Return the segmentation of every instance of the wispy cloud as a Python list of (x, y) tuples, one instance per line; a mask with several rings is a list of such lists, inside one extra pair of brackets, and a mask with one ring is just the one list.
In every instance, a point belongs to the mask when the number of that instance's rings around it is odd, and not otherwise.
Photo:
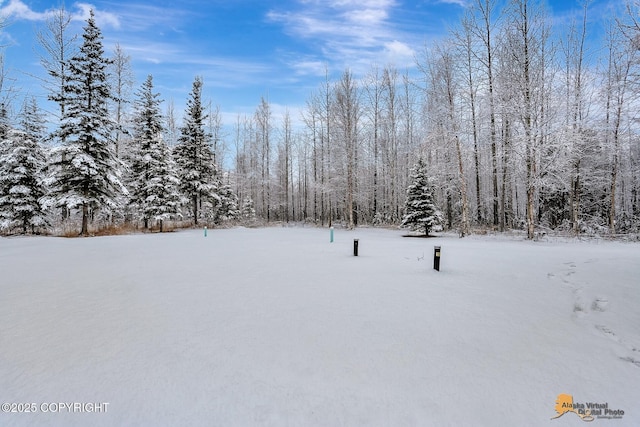
[[(203, 76), (208, 87), (225, 88), (229, 89), (241, 88), (259, 81), (267, 81), (269, 77), (273, 75), (273, 68), (265, 62), (237, 59), (200, 52), (186, 51), (176, 44), (168, 43), (146, 43), (142, 40), (136, 41), (130, 39), (120, 44), (123, 48), (133, 59), (137, 69), (156, 76), (162, 77), (162, 81), (177, 83), (177, 81), (187, 82), (196, 75)], [(176, 86), (170, 90), (184, 91), (185, 87)]]
[[(9, 2), (0, 2), (0, 17), (11, 20), (44, 21), (52, 15), (54, 9), (48, 9), (44, 11), (35, 11), (28, 5), (21, 0), (9, 0)], [(70, 12), (73, 20), (78, 20), (85, 21), (88, 19), (90, 10), (94, 10), (96, 21), (99, 26), (109, 26), (115, 28), (120, 28), (120, 22), (117, 15), (105, 11), (99, 10), (92, 4), (79, 2), (74, 4)]]
[(189, 92), (192, 79), (196, 76), (203, 76), (205, 83), (205, 91), (232, 93), (254, 86), (260, 81), (267, 86), (272, 78), (276, 81), (282, 78), (282, 73), (275, 72), (271, 57), (265, 58), (242, 54), (242, 49), (229, 53), (210, 48), (214, 37), (194, 35), (207, 33), (194, 33), (193, 29), (194, 23), (200, 23), (208, 18), (207, 11), (195, 8), (188, 8), (182, 3), (165, 6), (135, 2), (124, 3), (104, 3), (102, 7), (109, 7), (113, 4), (113, 10), (118, 10), (118, 18), (121, 24), (120, 29), (105, 32), (105, 45), (107, 49), (118, 43), (130, 57), (138, 79), (142, 79), (146, 74), (152, 74), (159, 90), (168, 98), (180, 100)]
[(457, 5), (461, 7), (467, 7), (471, 4), (471, 0), (438, 0), (434, 1), (437, 3), (448, 4)]
[(393, 40), (393, 41), (385, 43), (385, 55), (387, 60), (386, 62), (398, 64), (402, 64), (413, 61), (415, 57), (415, 50), (405, 43), (401, 42), (397, 40)]
[(361, 3), (347, 1), (339, 2), (314, 2), (313, 4), (303, 3), (304, 7), (300, 10), (294, 11), (280, 11), (272, 10), (267, 15), (268, 20), (283, 24), (287, 33), (304, 38), (328, 37), (341, 40), (354, 39), (354, 44), (361, 44), (366, 41), (365, 46), (370, 46), (376, 40), (383, 38), (388, 35), (389, 29), (386, 23), (389, 13), (389, 9), (395, 3), (389, 2), (380, 2), (379, 8), (364, 8)]
[(142, 33), (150, 30), (159, 34), (172, 33), (180, 33), (184, 31), (180, 29), (188, 19), (194, 16), (196, 12), (180, 7), (180, 3), (169, 6), (160, 6), (137, 2), (129, 2), (124, 4), (118, 3), (113, 3), (113, 8), (118, 10), (117, 18), (121, 25), (121, 29), (131, 33)]
[(31, 8), (19, 0), (10, 0), (6, 5), (2, 2), (2, 6), (0, 9), (0, 14), (4, 19), (8, 19), (12, 18), (33, 21), (37, 21), (46, 19), (48, 15), (47, 13), (36, 12), (30, 9)]
[(289, 67), (294, 70), (296, 75), (304, 75), (315, 76), (320, 77), (325, 75), (327, 63), (316, 59), (312, 57), (295, 60), (289, 61), (288, 64)]
[(120, 28), (120, 20), (116, 14), (100, 10), (97, 9), (94, 5), (87, 3), (75, 3), (73, 7), (77, 10), (72, 15), (74, 19), (85, 21), (89, 18), (90, 12), (92, 9), (95, 14), (96, 23), (101, 27), (109, 26), (115, 28)]
[(327, 63), (332, 69), (350, 67), (356, 71), (363, 71), (373, 63), (381, 61), (392, 62), (404, 66), (413, 60), (413, 52), (409, 45), (408, 36), (397, 29), (392, 20), (392, 13), (398, 5), (395, 0), (300, 0), (292, 10), (273, 9), (265, 16), (269, 22), (281, 24), (285, 33), (312, 46), (311, 50), (316, 52), (317, 57), (307, 57), (292, 64), (294, 71), (299, 74), (307, 72), (311, 75), (318, 75), (322, 71)]

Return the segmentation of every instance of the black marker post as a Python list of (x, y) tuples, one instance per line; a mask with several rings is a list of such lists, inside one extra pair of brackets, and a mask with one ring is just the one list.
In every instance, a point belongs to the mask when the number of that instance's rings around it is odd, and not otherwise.
[(434, 264), (433, 268), (438, 271), (439, 271), (440, 267), (441, 247), (439, 246), (434, 246)]

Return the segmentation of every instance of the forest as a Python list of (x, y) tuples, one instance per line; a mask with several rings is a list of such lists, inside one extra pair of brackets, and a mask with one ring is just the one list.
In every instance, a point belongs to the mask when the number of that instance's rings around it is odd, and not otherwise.
[(465, 235), (476, 232), (520, 230), (531, 240), (541, 233), (569, 235), (617, 235), (640, 232), (640, 1), (629, 1), (624, 9), (605, 18), (605, 28), (594, 31), (589, 0), (580, 2), (573, 21), (556, 26), (541, 0), (473, 0), (455, 27), (438, 41), (418, 48), (414, 68), (402, 70), (391, 64), (372, 64), (368, 73), (357, 76), (348, 68), (334, 76), (327, 67), (324, 80), (308, 97), (300, 117), (275, 116), (267, 96), (262, 96), (253, 114), (238, 115), (234, 123), (223, 123), (220, 107), (202, 99), (203, 78), (195, 76), (181, 121), (171, 103), (165, 106), (150, 74), (135, 90), (130, 56), (118, 45), (108, 56), (102, 43), (103, 36), (91, 14), (81, 35), (69, 34), (70, 16), (63, 8), (53, 14), (37, 35), (44, 55), (39, 59), (49, 78), (43, 84), (58, 110), (54, 118), (44, 115), (35, 98), (26, 96), (20, 107), (2, 103), (0, 111), (0, 233), (54, 233), (71, 228), (81, 235), (119, 226), (162, 230), (167, 223), (199, 226), (244, 223), (306, 222), (320, 226), (399, 226), (405, 217), (407, 195), (417, 163), (428, 172), (443, 229)]

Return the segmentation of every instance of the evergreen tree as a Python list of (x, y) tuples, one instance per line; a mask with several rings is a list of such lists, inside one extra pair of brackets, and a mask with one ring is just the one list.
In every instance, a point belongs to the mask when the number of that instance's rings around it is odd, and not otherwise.
[(205, 131), (205, 120), (207, 116), (204, 113), (201, 98), (203, 81), (200, 77), (196, 77), (193, 83), (192, 91), (188, 100), (184, 123), (180, 130), (179, 142), (174, 149), (174, 158), (178, 167), (181, 191), (189, 201), (194, 224), (198, 225), (198, 219), (206, 211), (212, 208), (219, 197), (216, 192), (215, 178), (216, 172), (213, 153), (210, 146), (208, 136)]
[(111, 137), (114, 125), (108, 114), (108, 102), (112, 97), (108, 83), (106, 70), (109, 62), (104, 55), (101, 30), (96, 26), (93, 10), (84, 29), (82, 45), (77, 54), (70, 59), (68, 65), (69, 77), (65, 87), (65, 109), (58, 134), (63, 143), (52, 151), (51, 203), (57, 206), (72, 209), (81, 209), (82, 221), (81, 235), (88, 235), (88, 222), (97, 210), (103, 209), (112, 214), (117, 208), (117, 199), (119, 192), (127, 192), (120, 180), (120, 164), (116, 158)]
[(9, 117), (7, 109), (5, 103), (0, 103), (0, 141), (4, 141), (7, 139), (8, 133), (11, 127), (9, 123)]
[(411, 182), (407, 190), (407, 197), (405, 205), (406, 213), (402, 220), (401, 227), (409, 227), (415, 230), (424, 230), (427, 237), (431, 230), (442, 222), (441, 213), (436, 206), (434, 200), (434, 190), (429, 178), (426, 164), (422, 158), (420, 158), (412, 170), (410, 178)]
[(228, 180), (226, 183), (219, 183), (219, 194), (220, 200), (216, 212), (216, 218), (217, 222), (237, 219), (240, 215), (240, 211), (238, 205), (238, 198), (234, 192)]
[(0, 228), (9, 230), (20, 227), (24, 235), (29, 228), (33, 234), (36, 227), (43, 227), (47, 225), (46, 217), (42, 203), (46, 191), (43, 181), (42, 170), (45, 165), (45, 156), (38, 142), (31, 138), (24, 131), (9, 129), (3, 143), (4, 151), (0, 156)]
[(160, 231), (163, 232), (163, 221), (180, 216), (180, 208), (182, 204), (182, 198), (178, 190), (179, 182), (171, 153), (167, 145), (163, 140), (159, 140), (152, 155), (153, 161), (149, 180), (146, 184), (147, 197), (143, 205), (142, 214), (146, 221), (147, 218), (157, 221), (160, 225)]
[(153, 92), (153, 80), (150, 74), (139, 91), (134, 105), (135, 109), (134, 128), (134, 146), (131, 156), (130, 178), (129, 182), (130, 190), (130, 197), (129, 202), (138, 212), (144, 223), (144, 227), (148, 228), (150, 219), (159, 221), (162, 230), (162, 222), (177, 215), (182, 200), (178, 192), (179, 180), (176, 175), (175, 166), (170, 152), (162, 137), (163, 130), (159, 94)]
[(24, 101), (20, 119), (20, 126), (27, 136), (38, 144), (42, 144), (45, 138), (46, 132), (46, 122), (34, 96), (32, 96)]
[(256, 213), (253, 201), (251, 197), (245, 197), (243, 203), (241, 214), (243, 221), (251, 223), (255, 222), (256, 218)]
[(0, 156), (6, 154), (8, 149), (8, 133), (10, 128), (9, 124), (7, 111), (3, 103), (0, 103)]

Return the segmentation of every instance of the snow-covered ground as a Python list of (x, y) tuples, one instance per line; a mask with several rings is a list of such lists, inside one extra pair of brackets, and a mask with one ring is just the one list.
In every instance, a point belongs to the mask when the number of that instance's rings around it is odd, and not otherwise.
[[(353, 231), (335, 230), (335, 243), (329, 243), (328, 229), (302, 228), (237, 229), (184, 232), (92, 238), (0, 238), (0, 403), (31, 404), (36, 413), (0, 413), (1, 426), (289, 426), (579, 426), (585, 422), (571, 412), (553, 420), (557, 395), (572, 394), (574, 403), (608, 403), (608, 410), (624, 410), (622, 419), (595, 419), (592, 425), (640, 426), (640, 244), (605, 242), (532, 242), (513, 239), (472, 237), (404, 238), (401, 231), (361, 229)], [(59, 403), (107, 403), (105, 412), (74, 412)], [(433, 245), (442, 245), (441, 272), (432, 269)], [(353, 238), (359, 238), (359, 257), (352, 257)]]

